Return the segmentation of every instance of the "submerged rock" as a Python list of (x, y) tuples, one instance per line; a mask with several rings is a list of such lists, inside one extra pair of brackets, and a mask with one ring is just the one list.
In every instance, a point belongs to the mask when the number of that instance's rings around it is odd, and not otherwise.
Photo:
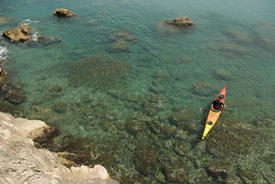
[(6, 86), (6, 83), (8, 75), (7, 71), (3, 71), (5, 70), (1, 67), (3, 66), (0, 66), (0, 93), (5, 90)]
[(27, 114), (26, 110), (24, 110), (16, 105), (14, 105), (6, 101), (2, 101), (1, 99), (0, 104), (0, 111), (3, 112), (11, 113), (13, 116), (18, 117), (25, 117), (26, 113)]
[(109, 45), (109, 49), (112, 51), (118, 51), (125, 52), (129, 50), (129, 46), (128, 42), (127, 42), (123, 40), (118, 40), (114, 42)]
[(94, 115), (99, 118), (103, 118), (106, 117), (107, 113), (110, 112), (107, 107), (107, 106), (101, 103), (94, 102), (96, 103), (92, 106), (94, 113)]
[(154, 172), (156, 168), (157, 162), (157, 157), (155, 149), (151, 147), (147, 146), (140, 146), (142, 147), (138, 147), (136, 151), (135, 150), (134, 159), (135, 165), (138, 172), (146, 176), (147, 176)]
[(217, 49), (222, 52), (226, 52), (224, 54), (228, 53), (231, 54), (229, 53), (236, 55), (245, 55), (249, 53), (250, 51), (248, 47), (247, 46), (239, 45), (241, 44), (229, 43), (224, 43), (217, 45)]
[(82, 164), (86, 163), (88, 164), (92, 162), (91, 159), (91, 158), (89, 154), (81, 154), (80, 152), (80, 154), (65, 152), (58, 152), (58, 154), (59, 158), (63, 158), (61, 159), (63, 163), (63, 166), (65, 162), (66, 165), (65, 166), (69, 168), (71, 168), (73, 166), (78, 166)]
[(211, 165), (207, 166), (207, 169), (206, 169), (209, 175), (210, 176), (214, 178), (215, 178), (221, 182), (226, 179), (228, 174), (229, 166), (226, 162), (219, 160), (214, 160)]
[(161, 20), (157, 22), (156, 26), (156, 30), (161, 33), (170, 34), (178, 33), (180, 31), (174, 26), (172, 26), (167, 23), (170, 21), (165, 20)]
[(89, 96), (91, 95), (86, 94), (84, 95), (83, 95), (80, 97), (82, 102), (85, 103), (91, 103), (92, 101), (91, 97)]
[(45, 126), (38, 128), (29, 132), (28, 137), (34, 141), (34, 145), (38, 148), (44, 148), (48, 147), (48, 145), (52, 144), (53, 138), (59, 135), (60, 135), (60, 131), (57, 129), (53, 127), (49, 126)]
[(189, 109), (182, 109), (178, 111), (171, 117), (172, 122), (173, 122), (180, 128), (184, 128), (181, 126), (183, 122), (187, 122), (192, 120), (193, 116), (192, 110), (191, 112)]
[(36, 119), (44, 121), (50, 121), (48, 120), (52, 117), (52, 113), (51, 109), (47, 108), (44, 108), (40, 106), (36, 106), (34, 105), (30, 108), (30, 112), (29, 112), (27, 117), (30, 119)]
[(209, 136), (209, 133), (207, 139), (206, 148), (207, 152), (212, 155), (219, 158), (234, 158), (235, 156), (246, 155), (250, 154), (250, 149), (254, 142), (255, 144), (254, 137), (259, 141), (257, 137), (255, 136), (260, 136), (258, 131), (255, 135), (255, 133), (253, 129), (244, 129), (244, 128), (240, 126), (240, 121), (238, 124), (236, 120), (226, 119), (225, 120), (221, 120), (211, 131)]
[(134, 41), (135, 39), (136, 38), (129, 33), (125, 31), (121, 30), (120, 30), (118, 31), (117, 31), (111, 34), (108, 38), (109, 40), (114, 41), (120, 41), (118, 40), (129, 41), (127, 42), (131, 41)]
[(148, 119), (145, 114), (137, 112), (136, 112), (132, 114), (126, 122), (126, 131), (134, 135), (136, 135), (141, 132), (146, 132), (147, 130), (147, 123), (145, 123), (149, 120)]
[(77, 167), (77, 164), (72, 161), (67, 159), (63, 157), (63, 153), (67, 153), (66, 152), (62, 152), (60, 153), (62, 154), (58, 153), (59, 158), (58, 159), (65, 167), (70, 168), (74, 166), (75, 167)]
[(173, 151), (178, 154), (182, 156), (187, 156), (190, 151), (191, 144), (189, 143), (186, 142), (188, 141), (177, 140), (173, 146)]
[(177, 128), (178, 128), (184, 131), (188, 131), (188, 132), (193, 134), (194, 133), (198, 131), (198, 124), (194, 123), (193, 122), (194, 112), (192, 110), (188, 109), (182, 109), (178, 111), (174, 113), (174, 114), (170, 119), (171, 123), (175, 124)]
[(104, 59), (97, 57), (92, 57), (81, 61), (72, 63), (69, 67), (68, 76), (70, 80), (71, 84), (78, 86), (83, 85), (93, 86), (94, 88), (101, 89), (109, 89), (113, 88), (114, 89), (119, 87), (126, 80), (128, 75), (130, 71), (130, 65), (127, 63), (119, 61), (115, 61)]
[(148, 95), (145, 100), (142, 104), (143, 109), (146, 114), (150, 116), (153, 116), (157, 114), (163, 107), (163, 100), (160, 96), (154, 95)]
[(254, 27), (253, 31), (256, 36), (256, 44), (261, 46), (259, 47), (272, 51), (275, 49), (275, 24), (272, 22), (260, 22)]
[(165, 176), (166, 180), (166, 181), (174, 183), (184, 183), (188, 181), (188, 178), (189, 170), (185, 161), (181, 159), (174, 159), (171, 161), (163, 164), (163, 172)]
[(206, 82), (202, 82), (202, 81), (200, 82), (196, 82), (192, 84), (192, 89), (193, 93), (194, 93), (201, 96), (208, 96), (216, 93), (218, 91), (216, 90), (215, 90), (213, 86)]
[[(87, 149), (86, 145), (89, 145), (89, 140), (82, 138), (78, 138), (74, 137), (71, 135), (67, 135), (62, 132), (59, 133), (58, 136), (50, 136), (49, 139), (48, 144), (40, 144), (40, 142), (36, 142), (39, 144), (44, 148), (54, 152), (65, 152), (72, 153), (89, 155), (90, 153), (91, 152)], [(86, 165), (90, 165), (93, 163), (90, 163)]]
[(55, 112), (60, 113), (65, 113), (67, 111), (67, 107), (66, 103), (62, 102), (57, 102), (52, 106), (54, 107), (52, 107)]
[(31, 102), (32, 105), (38, 105), (42, 104), (44, 99), (41, 97), (35, 97)]
[(109, 46), (110, 51), (116, 52), (115, 51), (125, 52), (129, 50), (129, 42), (135, 40), (135, 39), (132, 35), (125, 31), (120, 30), (111, 34), (108, 39), (112, 42)]
[(254, 32), (257, 36), (258, 37), (263, 39), (264, 38), (268, 39), (275, 40), (275, 23), (271, 22), (261, 22), (255, 26), (253, 30)]
[(55, 10), (53, 14), (55, 16), (63, 18), (66, 17), (70, 17), (76, 14), (74, 13), (73, 12), (63, 8), (59, 8)]
[(169, 24), (174, 26), (181, 27), (188, 27), (193, 25), (193, 23), (192, 19), (188, 16), (183, 16), (185, 17), (178, 17), (175, 19), (171, 21), (169, 21)]
[(9, 90), (5, 96), (5, 99), (11, 103), (14, 104), (19, 104), (25, 101), (26, 97), (25, 93), (22, 90), (18, 89), (14, 88), (16, 89), (13, 89)]
[(262, 160), (267, 164), (269, 164), (275, 166), (275, 153), (271, 152), (268, 152), (264, 154), (261, 159)]
[(4, 32), (3, 31), (3, 36), (14, 42), (23, 42), (31, 39), (31, 29), (29, 25), (25, 24), (20, 24), (17, 28), (12, 30), (8, 30)]
[(52, 96), (60, 97), (63, 96), (63, 87), (60, 85), (56, 85), (52, 86), (49, 90)]
[(162, 78), (154, 78), (152, 81), (152, 86), (151, 84), (150, 90), (151, 92), (156, 94), (157, 95), (158, 95), (164, 92), (165, 91), (165, 87), (163, 86), (161, 82), (162, 80)]
[(251, 44), (253, 41), (253, 39), (249, 37), (249, 36), (244, 33), (241, 32), (237, 30), (228, 30), (224, 31), (224, 34), (229, 38), (236, 42), (246, 44)]
[[(39, 148), (45, 148), (58, 153), (59, 159), (65, 166), (70, 168), (75, 165), (79, 166), (84, 164), (90, 167), (95, 165), (95, 163), (99, 163), (104, 164), (107, 168), (114, 163), (114, 154), (109, 151), (107, 153), (105, 149), (115, 150), (115, 149), (107, 147), (100, 151), (102, 145), (97, 145), (91, 140), (84, 138), (77, 138), (73, 136), (64, 134), (63, 132), (56, 132), (59, 134), (50, 134), (47, 140), (43, 145), (43, 139), (39, 139), (35, 139), (35, 145)], [(117, 144), (113, 144), (115, 148)], [(89, 145), (93, 145), (90, 148)]]
[(232, 73), (223, 69), (217, 69), (213, 71), (213, 73), (216, 79), (221, 80), (230, 81), (234, 79), (235, 78)]
[(275, 48), (275, 38), (274, 40), (266, 38), (262, 38), (259, 40), (261, 45), (265, 48), (270, 50), (274, 50)]
[(9, 19), (9, 18), (1, 16), (0, 17), (0, 25), (2, 25), (8, 23)]
[(250, 47), (249, 46), (241, 43), (233, 42), (228, 42), (225, 40), (217, 40), (215, 41), (209, 42), (201, 45), (202, 48), (212, 50), (226, 57), (237, 57), (244, 56), (251, 53)]
[(156, 120), (150, 120), (152, 121), (147, 121), (147, 123), (150, 128), (150, 130), (154, 133), (155, 133), (160, 137), (168, 139), (175, 135), (176, 131), (176, 128), (173, 126), (169, 125), (169, 124), (164, 122), (160, 122)]
[(131, 133), (131, 134), (135, 135), (140, 132), (143, 132), (147, 130), (147, 127), (146, 122), (145, 122), (138, 120), (132, 119), (128, 119), (130, 120), (127, 120), (126, 124), (126, 128), (127, 132)]
[(244, 183), (268, 183), (264, 177), (263, 176), (263, 175), (254, 171), (242, 169), (239, 168), (237, 174), (241, 179)]

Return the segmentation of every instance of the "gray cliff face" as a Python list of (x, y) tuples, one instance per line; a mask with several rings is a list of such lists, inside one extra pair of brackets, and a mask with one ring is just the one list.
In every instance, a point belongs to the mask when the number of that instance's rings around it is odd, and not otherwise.
[(0, 112), (0, 183), (3, 184), (117, 184), (119, 183), (109, 178), (107, 171), (103, 166), (97, 165), (93, 168), (89, 168), (86, 166), (67, 168), (60, 163), (56, 154), (44, 149), (38, 149), (34, 147), (33, 142), (28, 136), (30, 132), (38, 128), (47, 127), (47, 126), (44, 122), (36, 120), (28, 120), (19, 118), (15, 118), (9, 114), (3, 113)]

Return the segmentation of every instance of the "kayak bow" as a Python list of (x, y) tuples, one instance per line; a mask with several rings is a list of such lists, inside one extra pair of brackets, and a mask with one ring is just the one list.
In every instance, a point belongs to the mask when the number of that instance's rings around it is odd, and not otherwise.
[[(221, 114), (222, 110), (217, 111), (213, 109), (212, 105), (211, 105), (208, 116), (206, 121), (204, 130), (203, 134), (202, 139), (204, 139), (215, 124), (218, 120)], [(222, 95), (223, 97), (224, 98), (220, 100), (222, 101), (224, 105), (225, 103), (226, 89), (226, 85), (225, 85), (221, 92), (217, 95), (216, 99), (220, 96)]]

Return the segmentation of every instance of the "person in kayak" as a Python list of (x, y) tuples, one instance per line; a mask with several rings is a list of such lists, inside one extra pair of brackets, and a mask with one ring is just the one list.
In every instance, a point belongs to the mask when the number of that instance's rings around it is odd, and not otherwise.
[(221, 101), (223, 98), (223, 96), (219, 96), (216, 98), (217, 99), (213, 101), (212, 104), (213, 109), (218, 111), (223, 110), (224, 106), (223, 102)]

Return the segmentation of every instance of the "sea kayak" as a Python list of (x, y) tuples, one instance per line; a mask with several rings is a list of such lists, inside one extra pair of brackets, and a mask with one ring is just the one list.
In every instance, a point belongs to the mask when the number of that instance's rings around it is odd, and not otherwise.
[[(202, 138), (203, 140), (209, 132), (218, 120), (220, 116), (223, 109), (218, 111), (212, 108), (214, 107), (211, 105), (208, 116), (206, 121), (204, 130)], [(220, 96), (220, 97), (224, 97), (220, 100), (224, 103), (222, 104), (225, 104), (226, 88), (226, 84), (223, 89), (221, 91), (217, 96), (216, 99)]]

